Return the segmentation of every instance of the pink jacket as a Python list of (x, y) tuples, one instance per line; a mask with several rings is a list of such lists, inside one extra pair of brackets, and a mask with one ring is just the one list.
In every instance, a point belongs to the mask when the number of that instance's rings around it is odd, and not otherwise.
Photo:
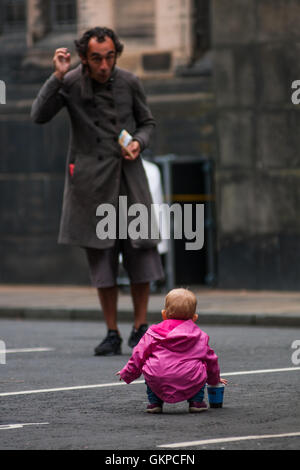
[(220, 381), (220, 371), (218, 363), (218, 358), (208, 344), (209, 336), (204, 332), (191, 320), (180, 320), (170, 319), (150, 327), (134, 349), (132, 356), (126, 365), (120, 372), (121, 378), (128, 384), (143, 374), (147, 383), (153, 392), (165, 402), (174, 403), (189, 399), (199, 391), (207, 382), (213, 385)]

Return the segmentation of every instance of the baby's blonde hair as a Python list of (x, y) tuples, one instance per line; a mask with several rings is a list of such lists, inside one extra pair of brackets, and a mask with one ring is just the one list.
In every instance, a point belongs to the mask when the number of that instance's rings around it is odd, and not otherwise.
[(165, 307), (167, 318), (178, 319), (188, 319), (192, 318), (196, 311), (197, 299), (193, 292), (183, 288), (177, 288), (170, 291), (167, 295), (165, 299)]

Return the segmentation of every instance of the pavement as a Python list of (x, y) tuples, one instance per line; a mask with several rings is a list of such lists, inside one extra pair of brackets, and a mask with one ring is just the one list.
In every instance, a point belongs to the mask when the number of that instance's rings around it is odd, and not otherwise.
[[(197, 286), (193, 288), (198, 300), (197, 311), (199, 315), (198, 323), (221, 325), (225, 324), (271, 326), (300, 326), (300, 292), (229, 290), (224, 290), (213, 288), (205, 288)], [(92, 287), (78, 286), (32, 285), (0, 285), (0, 318), (18, 319), (77, 320), (91, 320), (96, 321), (103, 320), (103, 315), (100, 308), (96, 290)], [(161, 310), (164, 305), (165, 292), (161, 293), (152, 293), (149, 300), (148, 319), (149, 324), (161, 321)], [(128, 293), (120, 291), (118, 305), (119, 321), (131, 322), (133, 317), (133, 309), (131, 297)]]

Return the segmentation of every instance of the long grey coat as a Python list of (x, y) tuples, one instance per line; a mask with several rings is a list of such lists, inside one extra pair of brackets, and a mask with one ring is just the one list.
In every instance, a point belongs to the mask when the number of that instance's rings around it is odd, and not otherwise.
[[(147, 147), (155, 122), (147, 105), (145, 95), (139, 79), (128, 71), (115, 67), (109, 82), (103, 85), (91, 80), (85, 67), (80, 65), (66, 74), (62, 82), (57, 79), (54, 74), (45, 82), (33, 103), (31, 115), (35, 123), (45, 123), (52, 119), (64, 105), (68, 109), (71, 123), (71, 134), (67, 158), (62, 211), (58, 242), (62, 243), (102, 249), (113, 246), (114, 240), (108, 239), (100, 240), (96, 234), (96, 226), (100, 219), (96, 214), (96, 209), (100, 204), (109, 203), (117, 207), (121, 181), (127, 185), (128, 206), (134, 203), (142, 203), (147, 207), (150, 215), (151, 196), (145, 172), (140, 157), (133, 161), (125, 160), (122, 156), (118, 140), (118, 135), (122, 129), (126, 129), (140, 144), (142, 150)], [(137, 239), (131, 242), (135, 248), (149, 248), (157, 245), (158, 240)], [(75, 164), (73, 177), (69, 170), (69, 164)]]

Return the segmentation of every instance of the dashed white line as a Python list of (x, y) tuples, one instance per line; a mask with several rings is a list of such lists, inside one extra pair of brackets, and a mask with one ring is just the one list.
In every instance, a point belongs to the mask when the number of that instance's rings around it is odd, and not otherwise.
[[(35, 394), (64, 391), (79, 390), (98, 388), (101, 388), (127, 385), (126, 383), (118, 381), (119, 382), (97, 384), (89, 385), (85, 385), (65, 387), (54, 388), (44, 389), (31, 390), (12, 392), (8, 392), (0, 393), (0, 397)], [(300, 367), (289, 367), (291, 368), (269, 369), (258, 370), (246, 371), (240, 371), (234, 372), (222, 373), (222, 376), (232, 376), (253, 374), (272, 373), (282, 372), (299, 371)], [(136, 380), (130, 385), (139, 384), (145, 384), (144, 380)]]
[(221, 373), (222, 376), (235, 376), (239, 375), (258, 374), (273, 373), (280, 372), (284, 372), (300, 370), (300, 367), (289, 367), (291, 368), (287, 368), (267, 369), (258, 370), (244, 371), (239, 371), (235, 372)]
[[(44, 389), (32, 390), (13, 392), (0, 393), (0, 396), (11, 396), (20, 395), (37, 394), (41, 393), (58, 392), (62, 391), (79, 390), (98, 388), (111, 387), (115, 386), (126, 385), (124, 382), (114, 382), (112, 383), (97, 384), (89, 385), (76, 386)], [(146, 383), (143, 381), (135, 381), (134, 384), (141, 383)]]
[(53, 348), (39, 347), (37, 348), (30, 348), (12, 349), (6, 349), (5, 352), (6, 354), (13, 353), (18, 353), (35, 352), (40, 352), (51, 351), (55, 350)]
[(194, 441), (183, 442), (177, 443), (158, 445), (157, 448), (170, 448), (191, 447), (204, 445), (224, 443), (241, 441), (250, 440), (273, 439), (277, 438), (292, 437), (300, 437), (300, 432), (293, 432), (291, 433), (277, 434), (255, 435), (243, 436), (223, 438), (209, 439)]
[(23, 428), (25, 426), (30, 426), (43, 425), (47, 425), (50, 423), (46, 422), (42, 422), (44, 423), (20, 423), (12, 424), (0, 425), (0, 430), (15, 429)]

